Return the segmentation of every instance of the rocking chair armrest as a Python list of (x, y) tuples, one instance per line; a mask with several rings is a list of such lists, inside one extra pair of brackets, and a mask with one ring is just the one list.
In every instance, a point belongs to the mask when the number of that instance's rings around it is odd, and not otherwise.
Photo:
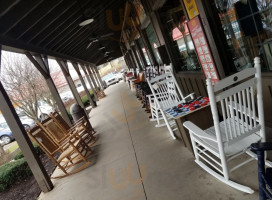
[(258, 143), (255, 143), (251, 144), (251, 149), (255, 151), (267, 151), (272, 150), (272, 142), (262, 142)]
[(189, 132), (197, 136), (198, 137), (210, 140), (216, 142), (217, 142), (216, 137), (213, 136), (208, 134), (193, 123), (189, 121), (187, 121), (183, 123), (183, 126), (189, 130)]
[(76, 125), (73, 129), (70, 129), (68, 133), (70, 134), (70, 137), (74, 137), (83, 131), (87, 131), (87, 128), (85, 124), (83, 122), (81, 125), (80, 123), (77, 127)]
[[(72, 142), (72, 139), (74, 138), (70, 138), (70, 135), (67, 139), (62, 142), (63, 143), (59, 145), (57, 149), (53, 152), (52, 153), (54, 154), (61, 150), (66, 149), (67, 148), (67, 144), (72, 145), (74, 148), (74, 142)], [(80, 140), (81, 140), (81, 138), (77, 139)]]

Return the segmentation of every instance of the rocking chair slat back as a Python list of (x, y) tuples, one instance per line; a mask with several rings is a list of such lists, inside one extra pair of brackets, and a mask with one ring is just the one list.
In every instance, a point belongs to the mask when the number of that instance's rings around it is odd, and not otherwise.
[(64, 128), (67, 132), (70, 128), (70, 127), (58, 112), (53, 112), (55, 113), (51, 113), (51, 117), (52, 116), (59, 122), (63, 129)]
[(232, 85), (233, 84), (233, 80), (235, 79), (239, 80), (243, 80), (247, 78), (248, 77), (255, 75), (256, 71), (256, 69), (254, 68), (250, 68), (243, 70), (243, 73), (241, 73), (237, 74), (237, 73), (230, 76), (226, 78), (225, 78), (219, 82), (214, 85), (214, 92), (220, 91), (221, 90)]
[(27, 132), (32, 139), (36, 142), (38, 143), (38, 144), (45, 152), (46, 153), (51, 156), (52, 155), (58, 150), (58, 146), (53, 140), (43, 129), (38, 126), (36, 126), (31, 129), (32, 130), (27, 131)]
[[(235, 74), (228, 78), (224, 79), (213, 86), (210, 79), (207, 79), (207, 84), (211, 107), (214, 118), (214, 123), (216, 136), (223, 139), (219, 142), (229, 145), (234, 143), (249, 135), (259, 131), (261, 129), (263, 129), (257, 121), (258, 117), (256, 115), (255, 93), (257, 86), (258, 80), (259, 73), (258, 75), (258, 70), (251, 68)], [(220, 126), (217, 108), (220, 110), (223, 117), (223, 122), (224, 126)], [(258, 113), (263, 113), (263, 107), (258, 107)], [(257, 90), (257, 95), (260, 95), (260, 91)], [(219, 104), (217, 107), (217, 102)], [(260, 67), (255, 65), (256, 67)], [(230, 88), (230, 86), (234, 86)]]
[(39, 124), (52, 138), (55, 142), (59, 144), (60, 143), (67, 137), (67, 133), (56, 123), (55, 122), (50, 116), (49, 118), (48, 118), (40, 123)]

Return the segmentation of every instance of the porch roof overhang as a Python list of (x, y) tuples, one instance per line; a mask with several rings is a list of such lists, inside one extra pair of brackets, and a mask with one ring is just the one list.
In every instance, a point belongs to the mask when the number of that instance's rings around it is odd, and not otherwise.
[[(122, 27), (118, 25), (122, 23), (122, 18), (124, 6), (124, 0), (117, 1), (113, 0), (23, 0), (2, 0), (0, 4), (0, 42), (3, 50), (18, 52), (28, 51), (68, 60), (98, 65), (106, 62), (110, 58), (105, 56), (105, 52), (108, 51), (112, 59), (122, 56), (119, 41)], [(93, 43), (88, 49), (87, 46), (91, 42), (90, 38), (96, 38), (109, 33), (113, 33), (108, 37)], [(92, 23), (86, 26), (79, 26), (80, 22), (87, 18), (91, 18), (95, 19)], [(98, 50), (104, 46), (104, 49)]]

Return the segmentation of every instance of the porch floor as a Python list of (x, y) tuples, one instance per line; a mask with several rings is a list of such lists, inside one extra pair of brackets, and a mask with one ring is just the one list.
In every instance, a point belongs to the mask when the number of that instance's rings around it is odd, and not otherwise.
[[(61, 199), (72, 200), (147, 200), (194, 200), (203, 199), (212, 200), (216, 199), (225, 200), (241, 200), (245, 199), (249, 200), (258, 199), (258, 191), (251, 195), (238, 191), (224, 184), (213, 177), (200, 168), (194, 161), (193, 155), (184, 146), (182, 142), (171, 138), (166, 127), (160, 128), (155, 128), (154, 122), (150, 122), (148, 116), (135, 96), (135, 92), (130, 91), (124, 82), (111, 86), (105, 90), (107, 96), (98, 102), (98, 107), (92, 110), (90, 114), (90, 120), (100, 138), (95, 148), (95, 156), (90, 159), (94, 164), (78, 173), (62, 179), (53, 180), (54, 188), (50, 193), (42, 193), (39, 198), (41, 200), (57, 200)], [(257, 182), (257, 162), (253, 162), (239, 169), (234, 173), (235, 179), (257, 191), (258, 187)]]

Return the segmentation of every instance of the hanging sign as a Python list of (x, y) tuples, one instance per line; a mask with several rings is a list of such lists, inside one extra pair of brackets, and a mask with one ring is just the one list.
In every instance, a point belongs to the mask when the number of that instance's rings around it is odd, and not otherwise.
[(195, 2), (195, 0), (184, 0), (184, 3), (188, 14), (190, 19), (194, 18), (195, 16), (199, 15), (199, 12)]
[(199, 16), (196, 16), (196, 17), (189, 21), (188, 24), (189, 29), (191, 34), (194, 45), (198, 55), (198, 57), (201, 63), (202, 68), (206, 77), (211, 79), (213, 84), (214, 84), (219, 80), (218, 76), (213, 59), (208, 45), (207, 40), (202, 27)]

